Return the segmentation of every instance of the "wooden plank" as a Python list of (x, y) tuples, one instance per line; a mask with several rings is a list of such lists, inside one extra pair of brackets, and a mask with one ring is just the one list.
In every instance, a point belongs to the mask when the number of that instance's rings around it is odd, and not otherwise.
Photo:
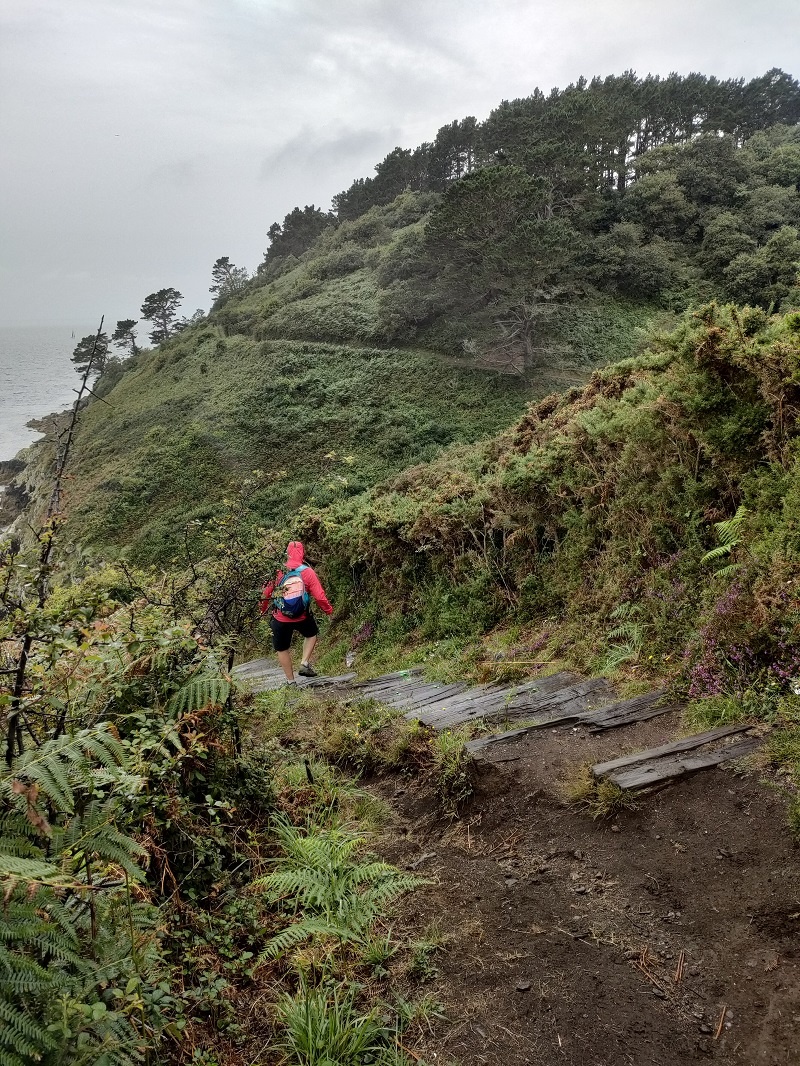
[(601, 777), (627, 766), (650, 761), (664, 756), (692, 750), (722, 738), (746, 731), (751, 727), (748, 725), (735, 725), (718, 728), (688, 737), (650, 749), (640, 750), (591, 767), (594, 777)]
[(320, 675), (316, 677), (309, 678), (298, 676), (296, 678), (299, 687), (307, 688), (322, 687), (345, 684), (357, 676), (355, 672), (351, 672), (343, 675)]
[[(567, 691), (567, 687), (540, 692), (540, 686), (549, 679), (537, 679), (523, 684), (499, 689), (487, 686), (468, 690), (461, 699), (454, 700), (432, 716), (420, 716), (420, 721), (437, 729), (448, 728), (453, 725), (462, 724), (480, 718), (501, 717), (505, 711), (510, 715), (518, 716), (519, 709), (537, 706), (542, 702), (548, 703), (559, 698), (558, 694)], [(599, 682), (583, 682), (582, 685), (595, 685)], [(528, 696), (533, 691), (534, 697)]]
[(513, 711), (513, 717), (532, 717), (557, 712), (568, 707), (570, 715), (593, 709), (599, 701), (607, 701), (614, 693), (609, 683), (601, 679), (590, 679), (549, 692), (528, 696), (524, 699), (515, 699), (509, 706), (509, 711)]
[[(421, 722), (439, 730), (482, 718), (489, 720), (531, 717), (537, 720), (519, 730), (511, 729), (497, 735), (500, 743), (540, 728), (561, 728), (583, 724), (592, 732), (596, 733), (662, 715), (676, 709), (677, 704), (659, 704), (664, 694), (660, 691), (641, 695), (627, 700), (603, 703), (614, 690), (604, 679), (590, 679), (542, 693), (535, 693), (536, 681), (516, 688), (497, 691), (488, 689), (473, 697), (473, 690), (467, 690), (459, 701), (427, 713), (423, 710), (418, 717)], [(482, 737), (475, 749), (486, 746)]]
[[(428, 711), (423, 710), (417, 716), (422, 723), (438, 730), (471, 721), (477, 718), (481, 719), (489, 713), (502, 707), (505, 698), (489, 695), (477, 697), (454, 708), (448, 705)], [(414, 717), (412, 711), (406, 717)]]
[(396, 698), (390, 701), (390, 705), (395, 708), (411, 711), (415, 711), (422, 708), (440, 704), (454, 695), (464, 691), (465, 687), (464, 683), (455, 683), (448, 686), (438, 686), (435, 691), (421, 691), (405, 696)]
[(603, 708), (603, 714), (609, 717), (631, 717), (636, 718), (640, 712), (648, 710), (664, 697), (663, 689), (609, 704)]
[(422, 683), (417, 679), (410, 678), (408, 679), (397, 679), (374, 686), (352, 686), (357, 693), (374, 698), (384, 699), (396, 693), (402, 693), (410, 691)]
[[(238, 679), (250, 692), (257, 693), (276, 690), (282, 687), (285, 683), (285, 677), (282, 671), (267, 674), (255, 675)], [(295, 679), (299, 688), (328, 687), (346, 683), (356, 676), (354, 672), (349, 674), (333, 676), (323, 675), (312, 678), (308, 678), (297, 676)]]
[[(509, 730), (495, 736), (510, 739), (536, 729), (573, 724), (596, 713), (585, 705), (591, 700), (602, 699), (610, 688), (607, 683), (598, 679), (584, 682), (535, 699), (527, 699), (513, 706), (514, 717), (536, 717), (537, 721), (521, 729)], [(571, 704), (576, 710), (565, 711)]]
[(416, 682), (406, 688), (400, 690), (394, 695), (387, 697), (389, 699), (393, 699), (399, 703), (403, 701), (413, 701), (417, 699), (425, 699), (426, 697), (435, 695), (440, 692), (449, 691), (452, 686), (437, 682), (428, 682), (426, 683)]
[(393, 680), (417, 676), (423, 673), (423, 667), (417, 666), (406, 669), (392, 672), (359, 682), (356, 682), (353, 687), (358, 688), (372, 686), (385, 682), (389, 682)]
[[(475, 686), (466, 690), (460, 698), (449, 700), (446, 709), (443, 709), (441, 717), (448, 725), (460, 720), (453, 716), (457, 713), (468, 712), (461, 720), (466, 721), (483, 716), (491, 706), (501, 709), (505, 706), (512, 707), (517, 698), (530, 691), (540, 691), (544, 694), (561, 687), (565, 677), (573, 680), (575, 675), (562, 672), (547, 678), (540, 678), (515, 686), (498, 687), (487, 685)], [(436, 721), (427, 720), (424, 724), (436, 726)], [(478, 714), (473, 713), (476, 708), (480, 709)], [(491, 704), (487, 704), (486, 700), (491, 700)]]
[(252, 673), (260, 673), (278, 671), (273, 659), (263, 658), (239, 664), (233, 668), (231, 672), (234, 677), (246, 676)]
[(665, 704), (619, 716), (606, 716), (604, 708), (582, 719), (580, 724), (585, 725), (589, 732), (595, 734), (615, 728), (649, 720), (655, 717), (680, 709), (680, 705), (672, 704)]
[(705, 752), (697, 752), (658, 759), (649, 764), (639, 765), (607, 775), (607, 779), (622, 788), (631, 790), (645, 788), (658, 783), (697, 772), (752, 753), (761, 743), (761, 737), (748, 737), (723, 747)]
[(462, 693), (455, 696), (448, 700), (448, 711), (453, 710), (472, 705), (482, 698), (483, 694), (489, 692), (488, 686), (483, 685), (479, 685), (467, 689)]
[(357, 697), (374, 699), (384, 702), (392, 697), (411, 692), (415, 687), (419, 685), (419, 682), (414, 680), (407, 680), (402, 682), (395, 681), (373, 688), (367, 688), (363, 687), (354, 690)]
[(520, 728), (480, 738), (469, 742), (465, 745), (465, 749), (473, 754), (495, 744), (507, 743), (532, 731), (540, 727), (537, 725)]

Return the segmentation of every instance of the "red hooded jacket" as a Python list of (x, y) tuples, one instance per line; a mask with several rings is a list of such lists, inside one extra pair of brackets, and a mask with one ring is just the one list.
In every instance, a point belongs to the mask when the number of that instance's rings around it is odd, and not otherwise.
[[(302, 579), (309, 593), (323, 612), (329, 615), (333, 614), (333, 609), (313, 568), (307, 566), (302, 572)], [(304, 563), (304, 547), (300, 541), (291, 541), (287, 548), (287, 568), (292, 571)], [(260, 608), (262, 615), (270, 611), (271, 607), (270, 601), (273, 590), (279, 585), (285, 573), (279, 569), (274, 580), (267, 583), (263, 588)], [(288, 618), (277, 610), (273, 610), (273, 615), (278, 621), (292, 623), (303, 621), (307, 616), (306, 612), (298, 618)]]

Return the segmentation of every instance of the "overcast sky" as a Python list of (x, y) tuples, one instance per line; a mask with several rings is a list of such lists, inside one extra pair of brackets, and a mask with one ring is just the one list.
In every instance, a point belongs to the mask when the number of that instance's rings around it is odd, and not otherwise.
[(775, 66), (800, 76), (800, 3), (796, 0), (0, 0), (0, 204), (0, 324), (70, 324), (137, 316), (144, 296), (162, 287), (176, 287), (185, 295), (184, 314), (209, 305), (210, 266), (222, 254), (253, 271), (267, 249), (266, 230), (296, 205), (329, 206), (332, 196), (372, 169), (394, 146), (412, 147), (434, 137), (440, 125), (471, 114), (482, 120), (499, 101), (565, 85), (579, 77), (635, 70), (640, 74), (698, 71), (723, 77), (754, 77)]

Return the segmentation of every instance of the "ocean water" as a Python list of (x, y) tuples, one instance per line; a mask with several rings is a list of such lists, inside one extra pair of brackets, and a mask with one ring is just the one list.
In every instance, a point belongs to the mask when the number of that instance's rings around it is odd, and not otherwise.
[(71, 355), (80, 338), (96, 331), (89, 327), (0, 327), (0, 460), (9, 459), (40, 436), (25, 425), (28, 421), (68, 407), (76, 397), (72, 390), (80, 381), (71, 360)]

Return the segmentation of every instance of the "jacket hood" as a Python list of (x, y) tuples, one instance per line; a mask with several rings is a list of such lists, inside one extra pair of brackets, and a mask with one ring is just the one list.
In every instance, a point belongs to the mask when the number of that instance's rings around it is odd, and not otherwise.
[(304, 563), (304, 547), (301, 541), (291, 541), (287, 547), (287, 562), (289, 569), (295, 569)]

